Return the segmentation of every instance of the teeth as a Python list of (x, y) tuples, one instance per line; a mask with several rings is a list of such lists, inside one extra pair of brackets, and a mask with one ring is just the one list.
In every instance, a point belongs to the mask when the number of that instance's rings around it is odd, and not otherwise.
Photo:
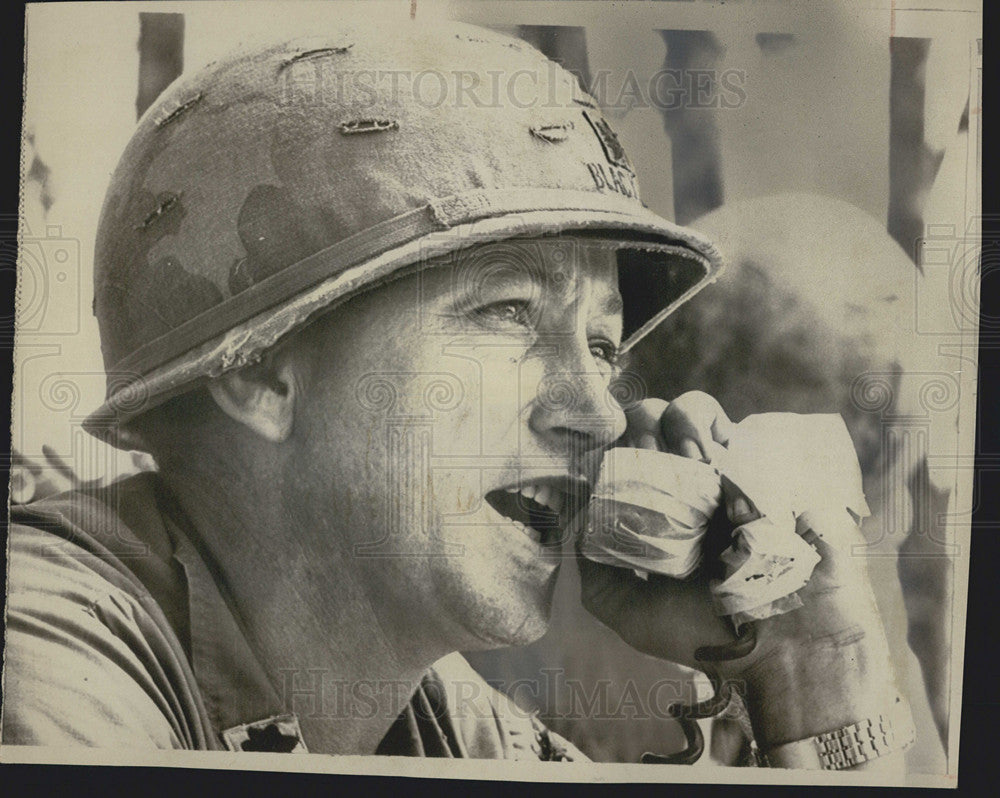
[(518, 488), (507, 488), (506, 491), (512, 493), (520, 493), (526, 497), (548, 508), (558, 514), (562, 509), (565, 502), (565, 496), (559, 489), (547, 485), (529, 484)]
[(547, 486), (541, 486), (536, 489), (534, 493), (534, 500), (539, 504), (548, 507), (550, 495), (550, 488)]
[(511, 519), (515, 527), (534, 541), (539, 543), (538, 537), (539, 537), (537, 532), (531, 529), (521, 522), (516, 520)]
[(553, 489), (552, 488), (549, 500), (547, 504), (553, 511), (557, 513), (561, 512), (565, 499), (564, 494), (560, 491)]

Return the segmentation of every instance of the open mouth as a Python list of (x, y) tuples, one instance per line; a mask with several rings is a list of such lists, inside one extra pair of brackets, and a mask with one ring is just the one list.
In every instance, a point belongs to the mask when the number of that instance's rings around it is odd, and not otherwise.
[(556, 486), (550, 482), (529, 483), (489, 492), (484, 497), (493, 509), (513, 522), (514, 526), (538, 544), (547, 547), (559, 547), (572, 528), (572, 522), (589, 499), (590, 490), (583, 484), (567, 482)]

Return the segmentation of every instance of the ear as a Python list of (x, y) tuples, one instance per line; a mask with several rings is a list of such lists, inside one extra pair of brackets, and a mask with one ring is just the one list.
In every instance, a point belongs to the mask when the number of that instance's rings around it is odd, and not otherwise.
[(259, 363), (223, 374), (210, 382), (208, 388), (217, 405), (231, 418), (241, 423), (263, 438), (274, 443), (284, 442), (291, 433), (299, 387), (295, 375), (293, 360), (286, 349), (267, 352)]

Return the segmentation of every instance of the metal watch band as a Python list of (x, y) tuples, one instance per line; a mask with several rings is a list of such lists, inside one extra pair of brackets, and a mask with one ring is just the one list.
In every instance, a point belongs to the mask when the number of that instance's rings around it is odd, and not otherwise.
[(915, 741), (915, 730), (908, 704), (898, 697), (893, 707), (886, 712), (834, 730), (779, 746), (767, 752), (758, 752), (757, 759), (760, 766), (796, 769), (818, 769), (837, 770), (849, 768), (907, 748)]

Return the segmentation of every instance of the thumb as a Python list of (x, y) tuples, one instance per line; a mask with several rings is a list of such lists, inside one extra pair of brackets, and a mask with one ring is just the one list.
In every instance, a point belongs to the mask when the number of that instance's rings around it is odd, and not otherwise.
[(669, 452), (710, 462), (721, 447), (727, 445), (731, 435), (733, 424), (717, 401), (704, 392), (693, 391), (681, 395), (666, 408), (660, 420), (661, 432)]

